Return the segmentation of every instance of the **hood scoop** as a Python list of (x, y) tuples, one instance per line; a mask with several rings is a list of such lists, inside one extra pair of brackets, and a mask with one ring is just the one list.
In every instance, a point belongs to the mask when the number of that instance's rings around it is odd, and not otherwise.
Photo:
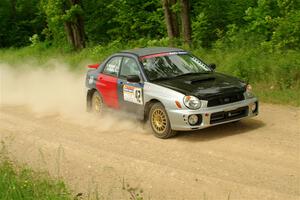
[(186, 83), (191, 84), (203, 82), (215, 80), (215, 77), (206, 77), (204, 78), (199, 78), (187, 81), (186, 82)]

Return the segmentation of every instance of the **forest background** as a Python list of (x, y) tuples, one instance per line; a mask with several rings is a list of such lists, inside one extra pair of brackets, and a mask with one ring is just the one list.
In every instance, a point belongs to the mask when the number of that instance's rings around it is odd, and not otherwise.
[(82, 61), (87, 59), (91, 62), (101, 62), (106, 56), (123, 49), (154, 46), (173, 46), (186, 49), (198, 56), (208, 63), (217, 63), (217, 71), (237, 76), (253, 84), (255, 91), (264, 102), (281, 103), (300, 106), (300, 1), (294, 0), (250, 0), (246, 1), (238, 0), (157, 0), (57, 0), (0, 0), (0, 61), (18, 66), (26, 59), (30, 59), (41, 65), (52, 58), (59, 59), (69, 64), (74, 71), (85, 69)]

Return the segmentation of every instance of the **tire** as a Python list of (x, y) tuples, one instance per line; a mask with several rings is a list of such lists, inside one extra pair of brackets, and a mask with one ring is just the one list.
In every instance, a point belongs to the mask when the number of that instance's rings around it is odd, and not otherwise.
[(150, 125), (155, 136), (162, 139), (166, 139), (172, 137), (176, 135), (176, 131), (173, 131), (171, 128), (170, 122), (166, 111), (164, 107), (161, 103), (157, 102), (159, 103), (154, 103), (150, 109), (149, 116)]
[(103, 99), (101, 95), (100, 95), (98, 91), (95, 91), (92, 96), (91, 101), (91, 112), (95, 113), (100, 114), (103, 112), (104, 106)]

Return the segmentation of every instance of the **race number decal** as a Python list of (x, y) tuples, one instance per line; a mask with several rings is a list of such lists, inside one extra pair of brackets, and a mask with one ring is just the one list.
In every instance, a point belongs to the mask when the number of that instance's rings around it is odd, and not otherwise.
[(124, 101), (126, 101), (138, 104), (143, 104), (142, 92), (142, 88), (132, 86), (128, 85), (124, 85), (123, 88), (123, 93)]

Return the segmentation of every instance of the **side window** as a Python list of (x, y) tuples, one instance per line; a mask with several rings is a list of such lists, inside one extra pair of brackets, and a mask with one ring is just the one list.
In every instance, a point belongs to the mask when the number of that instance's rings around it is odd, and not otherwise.
[(104, 74), (106, 74), (114, 76), (118, 76), (120, 66), (122, 59), (122, 57), (114, 57), (110, 60), (109, 60), (105, 67), (103, 71)]
[(133, 58), (125, 57), (124, 56), (123, 60), (120, 73), (120, 77), (125, 78), (129, 75), (136, 75), (140, 76), (140, 71), (137, 63)]

